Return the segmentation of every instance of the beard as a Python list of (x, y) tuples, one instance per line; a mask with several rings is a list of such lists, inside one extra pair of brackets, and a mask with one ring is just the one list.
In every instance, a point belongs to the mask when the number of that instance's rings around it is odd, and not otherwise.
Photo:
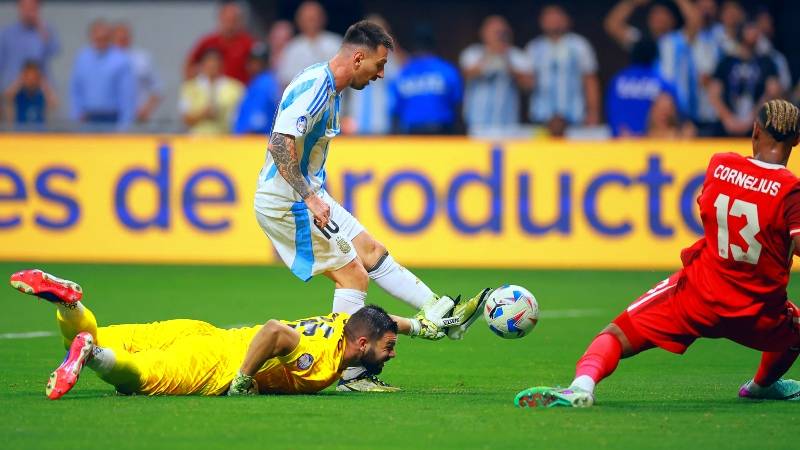
[(384, 365), (384, 361), (378, 359), (377, 355), (375, 354), (374, 350), (370, 349), (361, 359), (361, 364), (366, 368), (369, 373), (376, 375), (381, 373)]

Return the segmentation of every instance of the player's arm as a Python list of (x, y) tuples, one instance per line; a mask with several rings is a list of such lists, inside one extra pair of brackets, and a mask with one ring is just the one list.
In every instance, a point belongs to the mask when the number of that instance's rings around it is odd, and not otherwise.
[[(422, 307), (413, 318), (409, 318), (393, 315), (389, 316), (398, 324), (398, 333), (407, 335), (411, 337), (419, 337), (431, 340), (439, 340), (445, 336), (448, 327), (457, 326), (463, 324), (467, 319), (468, 312), (460, 308), (454, 308), (456, 302), (447, 295), (432, 299), (422, 306)], [(448, 315), (452, 315), (449, 317), (444, 317)]]
[(227, 395), (235, 395), (254, 394), (259, 391), (253, 378), (266, 361), (272, 358), (289, 355), (297, 346), (300, 340), (300, 335), (297, 331), (277, 320), (268, 320), (252, 339), (239, 372), (233, 380)]
[(294, 136), (273, 132), (269, 143), (268, 150), (272, 156), (275, 163), (280, 174), (284, 179), (302, 198), (313, 215), (316, 223), (319, 227), (326, 227), (330, 216), (330, 206), (314, 193), (306, 181), (300, 170), (300, 164), (296, 149)]

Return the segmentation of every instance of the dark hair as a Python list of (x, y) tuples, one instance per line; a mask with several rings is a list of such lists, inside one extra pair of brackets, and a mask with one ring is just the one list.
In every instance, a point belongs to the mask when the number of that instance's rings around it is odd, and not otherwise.
[(349, 318), (344, 328), (345, 334), (349, 339), (354, 340), (363, 335), (371, 340), (377, 340), (384, 336), (384, 334), (390, 331), (396, 334), (398, 331), (397, 323), (393, 321), (389, 315), (380, 307), (376, 305), (368, 305), (360, 309)]
[(362, 20), (350, 26), (346, 32), (343, 41), (344, 44), (348, 44), (367, 47), (372, 50), (376, 50), (381, 45), (385, 47), (389, 50), (394, 50), (394, 44), (392, 38), (384, 28), (377, 24), (366, 20)]
[(763, 104), (760, 108), (757, 115), (757, 120), (760, 127), (767, 132), (778, 142), (792, 141), (797, 139), (800, 128), (800, 111), (797, 106), (785, 100), (779, 99), (774, 99)]
[(635, 43), (631, 51), (631, 64), (650, 66), (658, 59), (659, 54), (659, 50), (656, 42), (648, 37), (644, 37)]
[(250, 60), (256, 60), (264, 62), (268, 62), (270, 60), (271, 52), (269, 44), (265, 42), (258, 42), (253, 44), (250, 51), (249, 56)]
[(435, 50), (436, 46), (436, 40), (434, 30), (430, 23), (424, 22), (420, 22), (415, 25), (413, 32), (412, 50), (416, 52), (427, 52)]
[(208, 47), (202, 51), (197, 61), (201, 61), (205, 60), (208, 56), (215, 56), (218, 58), (222, 59), (222, 52), (219, 48), (215, 47)]
[(38, 71), (41, 71), (41, 65), (39, 61), (35, 59), (28, 59), (24, 61), (22, 68), (23, 72), (25, 70), (34, 69)]

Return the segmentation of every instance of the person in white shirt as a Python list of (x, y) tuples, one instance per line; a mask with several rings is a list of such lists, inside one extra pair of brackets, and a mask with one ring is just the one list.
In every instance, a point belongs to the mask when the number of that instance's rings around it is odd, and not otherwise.
[(552, 120), (564, 120), (569, 124), (597, 125), (599, 121), (600, 95), (599, 81), (597, 75), (597, 58), (591, 44), (582, 36), (570, 31), (571, 20), (564, 8), (551, 3), (542, 9), (539, 20), (543, 34), (529, 42), (525, 50), (533, 64), (534, 88), (530, 101), (529, 116), (534, 122), (548, 123)]
[(496, 130), (512, 127), (519, 124), (520, 113), (519, 104), (521, 90), (529, 90), (533, 85), (532, 64), (525, 52), (513, 45), (513, 37), (511, 28), (506, 19), (498, 15), (491, 15), (484, 20), (480, 30), (481, 43), (472, 44), (461, 53), (459, 61), (466, 84), (464, 108), (464, 117), (470, 132)]
[(342, 39), (339, 35), (325, 30), (327, 16), (322, 6), (317, 1), (306, 1), (300, 5), (296, 13), (295, 20), (300, 34), (296, 36), (286, 45), (278, 67), (278, 73), (279, 79), (283, 86), (288, 85), (296, 75), (304, 69), (318, 62), (329, 59), (338, 52)]
[(149, 121), (162, 100), (164, 87), (162, 81), (155, 68), (150, 52), (144, 49), (132, 46), (132, 32), (129, 24), (125, 22), (119, 22), (114, 24), (112, 32), (114, 45), (128, 54), (131, 60), (137, 89), (136, 112), (136, 121), (140, 123)]

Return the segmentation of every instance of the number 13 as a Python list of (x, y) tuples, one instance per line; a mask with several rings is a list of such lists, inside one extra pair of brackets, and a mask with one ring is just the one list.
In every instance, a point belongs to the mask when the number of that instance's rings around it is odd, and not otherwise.
[[(760, 232), (758, 217), (757, 204), (735, 199), (729, 211), (730, 197), (720, 193), (714, 203), (718, 227), (718, 251), (721, 258), (727, 259), (729, 254), (729, 248), (735, 261), (744, 262), (755, 265), (757, 264), (763, 246), (755, 239), (755, 235)], [(738, 232), (742, 238), (748, 246), (746, 253), (739, 245), (729, 244), (728, 215), (735, 217), (745, 216), (746, 224)]]

